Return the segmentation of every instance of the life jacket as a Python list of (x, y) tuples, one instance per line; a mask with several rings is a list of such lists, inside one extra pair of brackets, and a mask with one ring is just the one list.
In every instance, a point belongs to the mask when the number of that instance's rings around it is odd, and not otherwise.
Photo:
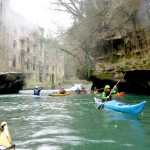
[(74, 91), (76, 92), (80, 92), (82, 91), (78, 88)]
[(60, 94), (65, 94), (67, 92), (63, 89), (61, 89), (60, 92)]
[(42, 91), (37, 88), (35, 88), (34, 91), (34, 95), (40, 95), (40, 92), (40, 91)]

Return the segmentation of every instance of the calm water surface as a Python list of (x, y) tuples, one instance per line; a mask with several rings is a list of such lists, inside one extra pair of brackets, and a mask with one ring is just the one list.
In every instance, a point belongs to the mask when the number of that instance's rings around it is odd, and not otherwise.
[(48, 96), (49, 91), (43, 90), (41, 93), (42, 97), (33, 97), (33, 91), (29, 90), (25, 91), (21, 91), (19, 94), (7, 95), (0, 95), (0, 121), (6, 121), (9, 127), (11, 136), (13, 141), (16, 145), (16, 150), (101, 150), (150, 150), (150, 96), (143, 96), (128, 94), (126, 94), (122, 97), (115, 97), (119, 100), (128, 103), (137, 103), (146, 100), (147, 104), (143, 112), (137, 116), (125, 114), (113, 111), (107, 110), (97, 110), (94, 103), (93, 94), (87, 95), (78, 95), (72, 92), (71, 95), (63, 97), (52, 97)]

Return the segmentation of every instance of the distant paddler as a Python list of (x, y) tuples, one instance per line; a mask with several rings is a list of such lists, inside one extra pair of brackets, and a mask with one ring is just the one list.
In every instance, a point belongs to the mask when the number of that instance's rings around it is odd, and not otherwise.
[(60, 94), (65, 94), (66, 92), (66, 91), (62, 86), (61, 89), (59, 91)]
[(40, 93), (42, 89), (42, 87), (36, 86), (34, 89), (34, 95), (40, 95)]

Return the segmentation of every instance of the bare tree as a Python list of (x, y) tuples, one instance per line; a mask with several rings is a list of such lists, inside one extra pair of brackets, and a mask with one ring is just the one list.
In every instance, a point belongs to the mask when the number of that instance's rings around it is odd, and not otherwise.
[(66, 51), (76, 56), (82, 63), (81, 67), (85, 67), (87, 60), (92, 66), (91, 60), (95, 60), (95, 57), (100, 57), (100, 56), (114, 51), (113, 47), (113, 43), (107, 41), (112, 41), (115, 35), (125, 36), (128, 32), (132, 32), (133, 45), (135, 45), (135, 48), (138, 48), (137, 30), (140, 29), (141, 25), (138, 17), (139, 9), (142, 3), (142, 0), (56, 0), (58, 1), (54, 4), (58, 6), (55, 10), (61, 11), (65, 11), (71, 14), (74, 21), (74, 24), (62, 35), (63, 43), (65, 43)]

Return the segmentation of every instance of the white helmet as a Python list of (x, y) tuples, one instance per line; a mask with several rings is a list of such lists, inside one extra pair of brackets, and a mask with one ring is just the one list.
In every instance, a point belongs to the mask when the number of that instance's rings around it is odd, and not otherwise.
[(38, 88), (38, 86), (35, 86), (35, 88)]

